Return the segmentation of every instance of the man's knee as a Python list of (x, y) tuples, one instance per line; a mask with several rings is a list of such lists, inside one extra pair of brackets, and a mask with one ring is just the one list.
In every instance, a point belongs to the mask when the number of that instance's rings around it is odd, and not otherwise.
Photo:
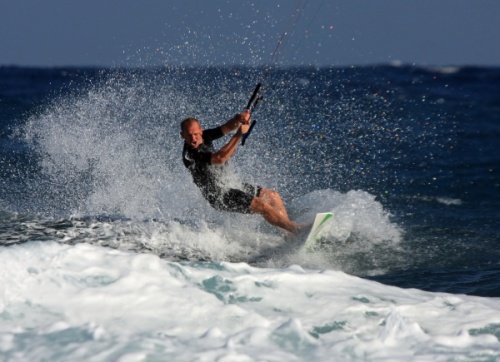
[(260, 193), (259, 197), (263, 198), (267, 200), (273, 200), (277, 198), (280, 198), (279, 193), (275, 191), (270, 189), (267, 189), (263, 188)]
[(270, 205), (265, 200), (262, 196), (258, 197), (254, 197), (250, 205), (250, 211), (254, 213), (263, 214), (268, 213), (269, 211)]

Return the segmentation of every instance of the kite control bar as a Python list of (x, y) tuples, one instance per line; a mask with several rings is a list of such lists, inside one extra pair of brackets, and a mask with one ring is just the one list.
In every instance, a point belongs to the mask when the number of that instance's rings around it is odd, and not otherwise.
[(263, 99), (263, 96), (258, 94), (262, 85), (261, 83), (258, 83), (247, 105), (246, 109), (250, 110), (252, 112), (256, 107), (259, 102), (259, 101)]
[[(246, 109), (250, 111), (250, 113), (253, 113), (259, 103), (263, 98), (263, 97), (260, 93), (260, 89), (262, 85), (261, 83), (258, 83), (247, 105)], [(250, 126), (248, 131), (244, 134), (243, 133), (242, 142), (242, 146), (245, 145), (246, 140), (250, 134), (254, 127), (256, 123), (256, 120), (253, 120)]]

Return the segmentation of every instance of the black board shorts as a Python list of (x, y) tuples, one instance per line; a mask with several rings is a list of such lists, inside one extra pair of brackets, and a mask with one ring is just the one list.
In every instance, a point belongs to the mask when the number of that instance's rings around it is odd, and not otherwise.
[(255, 186), (248, 184), (243, 184), (242, 190), (238, 189), (230, 189), (222, 195), (221, 201), (214, 203), (214, 207), (220, 210), (225, 211), (242, 213), (247, 214), (251, 213), (250, 209), (250, 205), (254, 197), (258, 197), (262, 189), (260, 186)]

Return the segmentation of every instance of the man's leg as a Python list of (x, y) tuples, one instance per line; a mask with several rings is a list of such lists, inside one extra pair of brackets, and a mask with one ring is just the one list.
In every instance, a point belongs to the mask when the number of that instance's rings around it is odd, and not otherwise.
[(297, 233), (300, 229), (299, 225), (289, 220), (288, 215), (281, 199), (278, 193), (274, 191), (262, 188), (258, 196), (255, 197), (248, 193), (237, 189), (231, 189), (226, 192), (223, 197), (223, 201), (222, 205), (219, 205), (219, 209), (233, 212), (250, 213), (256, 213), (262, 215), (266, 221), (273, 225), (286, 230), (291, 233)]
[(288, 214), (283, 202), (278, 192), (277, 192), (273, 190), (262, 188), (260, 192), (259, 197), (263, 198), (266, 201), (276, 210), (288, 219)]
[(278, 208), (273, 207), (267, 200), (262, 197), (254, 197), (250, 205), (251, 212), (260, 214), (264, 217), (266, 221), (275, 226), (279, 227), (288, 231), (294, 234), (300, 231), (300, 226), (297, 224), (289, 220), (280, 197), (279, 199), (281, 202), (282, 208), (284, 212)]

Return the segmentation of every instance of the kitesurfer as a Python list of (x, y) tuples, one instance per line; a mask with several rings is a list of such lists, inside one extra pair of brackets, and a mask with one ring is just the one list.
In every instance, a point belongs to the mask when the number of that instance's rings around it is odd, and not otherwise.
[[(254, 213), (262, 215), (266, 221), (275, 226), (283, 229), (295, 235), (301, 228), (298, 224), (290, 220), (283, 202), (278, 192), (243, 182), (240, 187), (226, 187), (223, 181), (227, 179), (227, 172), (226, 163), (233, 155), (243, 135), (248, 131), (251, 117), (250, 112), (246, 111), (235, 115), (232, 119), (218, 127), (204, 130), (196, 118), (187, 118), (181, 122), (181, 137), (185, 140), (182, 155), (184, 164), (191, 173), (194, 182), (200, 189), (203, 195), (213, 208), (218, 210), (248, 214)], [(236, 130), (236, 132), (226, 144), (216, 152), (213, 146), (213, 141), (227, 135)]]

